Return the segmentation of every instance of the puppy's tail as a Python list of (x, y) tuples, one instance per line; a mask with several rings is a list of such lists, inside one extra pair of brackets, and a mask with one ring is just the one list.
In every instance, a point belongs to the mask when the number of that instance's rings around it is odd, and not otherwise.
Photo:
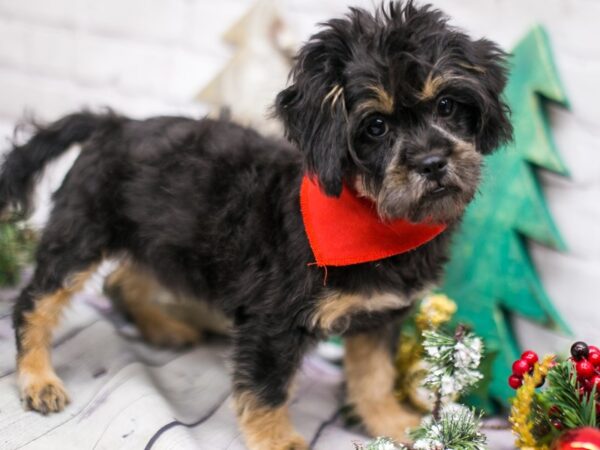
[(13, 145), (12, 150), (8, 152), (0, 168), (0, 217), (10, 208), (15, 209), (25, 216), (30, 212), (30, 198), (37, 177), (48, 163), (68, 150), (72, 144), (81, 143), (89, 139), (93, 133), (114, 117), (114, 113), (96, 114), (84, 111), (66, 116), (59, 120), (47, 126), (34, 125), (35, 132), (28, 142), (22, 145)]

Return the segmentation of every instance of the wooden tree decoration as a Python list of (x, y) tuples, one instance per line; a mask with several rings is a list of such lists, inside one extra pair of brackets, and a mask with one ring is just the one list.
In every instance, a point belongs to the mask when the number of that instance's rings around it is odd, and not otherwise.
[(490, 397), (505, 402), (512, 395), (506, 381), (510, 373), (510, 364), (518, 357), (519, 349), (510, 321), (511, 314), (518, 314), (526, 318), (566, 332), (567, 326), (553, 306), (534, 268), (528, 251), (526, 238), (559, 250), (565, 250), (565, 246), (548, 210), (536, 173), (536, 168), (542, 168), (567, 176), (567, 171), (554, 146), (544, 103), (549, 100), (569, 106), (553, 62), (549, 40), (543, 28), (539, 26), (529, 32), (514, 50), (511, 62), (512, 73), (505, 95), (511, 108), (515, 134), (515, 142), (488, 158), (480, 194), (467, 211), (462, 227), (454, 242), (451, 261), (447, 268), (443, 290), (458, 303), (457, 321), (469, 323), (485, 341), (488, 348), (495, 348), (497, 352), (490, 389)]
[(197, 95), (197, 100), (208, 103), (211, 107), (211, 116), (218, 116), (227, 110), (234, 120), (245, 125), (251, 126), (269, 134), (281, 134), (280, 124), (269, 116), (269, 109), (278, 91), (285, 86), (295, 48), (295, 41), (286, 27), (279, 14), (275, 0), (260, 0), (235, 24), (224, 34), (224, 41), (239, 48), (223, 70)]

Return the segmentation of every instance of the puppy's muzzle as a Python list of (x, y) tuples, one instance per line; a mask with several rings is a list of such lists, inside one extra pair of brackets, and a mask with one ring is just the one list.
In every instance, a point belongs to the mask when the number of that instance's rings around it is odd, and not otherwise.
[(428, 155), (420, 160), (416, 165), (415, 170), (421, 175), (429, 180), (438, 182), (441, 181), (447, 172), (448, 161), (446, 157), (439, 155)]

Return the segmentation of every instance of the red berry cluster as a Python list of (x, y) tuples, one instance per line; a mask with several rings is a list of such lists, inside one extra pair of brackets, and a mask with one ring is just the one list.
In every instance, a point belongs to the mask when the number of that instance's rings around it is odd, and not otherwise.
[(520, 358), (513, 363), (512, 368), (513, 374), (509, 377), (508, 382), (509, 386), (514, 389), (518, 389), (522, 385), (523, 381), (523, 377), (525, 374), (533, 372), (534, 366), (539, 360), (538, 356), (534, 351), (528, 350), (523, 353)]
[[(577, 375), (579, 394), (580, 398), (583, 399), (589, 396), (595, 385), (597, 392), (600, 391), (600, 350), (597, 346), (588, 345), (584, 342), (579, 341), (573, 344), (571, 348), (571, 356), (570, 360), (572, 361)], [(556, 429), (561, 430), (565, 427), (562, 421), (562, 414), (557, 406), (552, 406), (549, 412), (550, 421)], [(600, 402), (596, 402), (596, 411), (600, 414)]]
[[(588, 344), (580, 341), (574, 343), (571, 348), (571, 356), (569, 359), (573, 365), (577, 379), (577, 387), (579, 396), (581, 400), (588, 399), (592, 392), (596, 387), (596, 411), (600, 416), (600, 348)], [(518, 360), (513, 363), (512, 368), (512, 374), (507, 381), (512, 389), (519, 389), (523, 384), (524, 375), (532, 373), (539, 360), (538, 355), (534, 352), (529, 350), (524, 352)], [(563, 422), (563, 416), (559, 407), (553, 404), (548, 411), (548, 417), (552, 425), (558, 430), (563, 430), (565, 426)], [(543, 386), (545, 380), (542, 379), (540, 383), (537, 387)], [(556, 363), (553, 361), (551, 365)]]
[(583, 395), (592, 391), (593, 387), (596, 386), (596, 390), (600, 392), (600, 350), (597, 346), (588, 345), (584, 342), (579, 341), (573, 344), (571, 348), (571, 360), (573, 361), (580, 387), (581, 393)]

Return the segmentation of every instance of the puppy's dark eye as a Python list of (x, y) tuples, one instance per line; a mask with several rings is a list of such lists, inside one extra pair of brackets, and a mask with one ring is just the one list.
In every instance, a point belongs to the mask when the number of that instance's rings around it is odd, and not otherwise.
[(367, 120), (366, 128), (367, 134), (372, 137), (378, 138), (384, 136), (387, 132), (388, 128), (385, 119), (380, 116), (375, 116)]
[(437, 107), (437, 112), (440, 117), (449, 117), (454, 112), (455, 108), (455, 101), (448, 97), (444, 97), (439, 100)]

